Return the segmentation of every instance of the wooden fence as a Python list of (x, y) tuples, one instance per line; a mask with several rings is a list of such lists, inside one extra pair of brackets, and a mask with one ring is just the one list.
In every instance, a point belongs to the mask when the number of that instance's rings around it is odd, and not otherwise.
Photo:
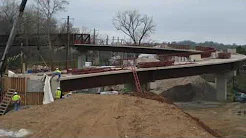
[(24, 105), (41, 105), (43, 100), (43, 92), (27, 92), (27, 82), (28, 78), (22, 77), (15, 77), (11, 78), (9, 77), (6, 77), (2, 78), (2, 94), (0, 99), (1, 101), (8, 89), (15, 89), (21, 97), (21, 104)]

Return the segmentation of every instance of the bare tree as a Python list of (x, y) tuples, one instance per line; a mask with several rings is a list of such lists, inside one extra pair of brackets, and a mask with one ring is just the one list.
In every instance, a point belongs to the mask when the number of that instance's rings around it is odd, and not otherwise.
[(148, 36), (155, 31), (155, 29), (156, 25), (154, 24), (153, 17), (149, 17), (146, 15), (142, 15), (137, 11), (136, 10), (132, 11), (118, 12), (116, 16), (113, 19), (113, 23), (116, 29), (121, 31), (125, 34), (129, 36), (133, 41), (135, 45), (140, 45), (143, 39)]
[[(67, 33), (67, 23), (65, 22), (63, 23), (62, 23), (59, 25), (58, 32), (61, 34)], [(70, 23), (69, 26), (70, 33), (74, 34), (79, 33), (80, 33), (80, 29), (74, 26), (73, 23)]]
[(80, 31), (81, 34), (90, 34), (90, 32), (91, 32), (89, 28), (85, 26), (82, 26), (81, 30)]
[(52, 56), (53, 52), (53, 48), (52, 47), (50, 33), (51, 35), (51, 20), (55, 14), (56, 14), (61, 11), (64, 11), (65, 10), (65, 6), (69, 4), (68, 0), (37, 0), (38, 4), (39, 2), (40, 7), (37, 8), (40, 8), (41, 13), (45, 15), (47, 24), (47, 28), (48, 42), (49, 47), (50, 51), (50, 59), (52, 63), (53, 60)]
[(11, 28), (17, 15), (18, 11), (18, 5), (17, 0), (1, 0), (0, 13), (1, 26), (0, 30), (2, 34), (6, 34), (10, 33)]

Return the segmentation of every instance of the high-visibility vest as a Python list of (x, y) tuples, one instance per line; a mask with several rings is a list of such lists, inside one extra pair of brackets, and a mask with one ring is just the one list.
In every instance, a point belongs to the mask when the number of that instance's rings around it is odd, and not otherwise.
[(56, 73), (61, 73), (61, 71), (59, 70), (55, 70)]
[(12, 97), (12, 101), (18, 101), (22, 98), (18, 95), (15, 95)]
[(57, 90), (55, 96), (56, 99), (60, 99), (61, 97), (61, 90)]

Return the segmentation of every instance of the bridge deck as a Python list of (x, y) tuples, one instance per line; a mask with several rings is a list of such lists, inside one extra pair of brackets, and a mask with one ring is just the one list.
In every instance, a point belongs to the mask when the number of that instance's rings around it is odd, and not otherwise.
[(107, 45), (103, 45), (85, 44), (75, 44), (74, 47), (78, 49), (76, 50), (83, 51), (91, 50), (100, 51), (108, 51), (117, 52), (134, 53), (138, 53), (155, 54), (167, 54), (184, 53), (197, 54), (201, 53), (201, 51), (191, 50), (178, 49), (166, 48), (157, 48), (153, 47), (137, 46), (121, 46)]
[[(241, 61), (246, 60), (246, 56), (245, 55), (235, 54), (237, 55), (232, 55), (230, 59), (205, 59), (201, 61), (195, 62), (193, 63), (195, 64), (190, 64), (178, 65), (180, 63), (177, 63), (178, 64), (174, 66), (159, 67), (147, 68), (143, 68), (137, 69), (138, 72), (158, 70), (173, 69), (178, 68), (195, 67), (199, 66), (214, 65), (229, 63), (237, 62)], [(81, 78), (92, 77), (106, 75), (120, 74), (125, 73), (129, 73), (132, 71), (130, 70), (121, 70), (117, 71), (112, 71), (96, 73), (89, 74), (75, 75), (63, 75), (61, 79), (61, 81), (73, 79), (77, 79)], [(183, 62), (179, 62), (181, 63)], [(221, 70), (223, 70), (222, 68)]]

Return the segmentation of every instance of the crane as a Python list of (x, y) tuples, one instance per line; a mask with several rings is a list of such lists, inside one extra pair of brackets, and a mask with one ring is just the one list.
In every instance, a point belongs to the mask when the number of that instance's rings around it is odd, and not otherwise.
[(12, 45), (16, 35), (17, 26), (19, 25), (20, 19), (22, 18), (24, 11), (24, 10), (26, 6), (27, 0), (22, 0), (21, 4), (20, 5), (18, 15), (14, 22), (14, 23), (9, 36), (5, 49), (1, 59), (0, 64), (1, 78), (3, 74), (4, 71), (5, 73), (6, 65), (6, 56), (8, 55), (9, 49)]

